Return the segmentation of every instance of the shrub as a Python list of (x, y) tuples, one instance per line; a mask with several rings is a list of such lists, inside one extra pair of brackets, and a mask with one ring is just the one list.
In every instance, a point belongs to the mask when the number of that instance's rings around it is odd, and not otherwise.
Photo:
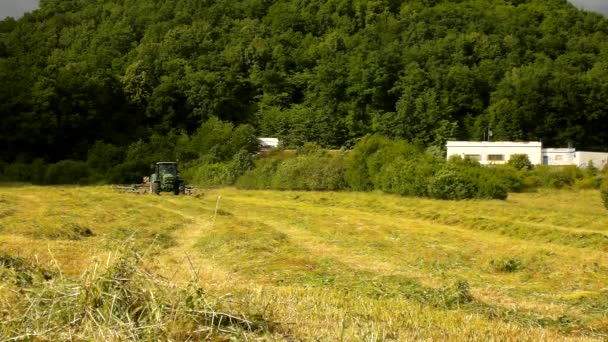
[(297, 149), (297, 155), (322, 155), (325, 153), (319, 145), (315, 143), (308, 142), (303, 145)]
[(479, 177), (478, 182), (478, 192), (476, 197), (480, 198), (489, 199), (498, 199), (503, 200), (508, 197), (508, 191), (507, 187), (504, 183), (504, 181), (495, 175), (490, 173), (486, 171)]
[(4, 164), (0, 172), (0, 179), (5, 181), (22, 182), (28, 182), (36, 184), (40, 184), (44, 183), (44, 180), (47, 166), (42, 159), (36, 159), (30, 164), (22, 163)]
[(124, 149), (115, 146), (111, 144), (107, 144), (101, 141), (98, 141), (88, 150), (87, 163), (90, 169), (98, 174), (105, 175), (114, 167), (122, 163), (124, 159), (125, 155)]
[(313, 190), (317, 191), (326, 190), (339, 190), (345, 188), (344, 171), (343, 161), (341, 157), (335, 157), (311, 155), (307, 155), (287, 159), (278, 167), (271, 183), (272, 188), (284, 190)]
[(68, 160), (64, 160), (57, 163), (49, 165), (45, 175), (45, 184), (83, 184), (88, 182), (87, 178), (91, 175), (90, 171), (86, 163), (81, 161)]
[(576, 188), (581, 189), (599, 189), (601, 185), (602, 181), (602, 177), (600, 176), (594, 176), (596, 177), (592, 177), (588, 178), (588, 177), (582, 179), (576, 180), (575, 184)]
[(250, 189), (266, 189), (270, 188), (272, 180), (276, 171), (284, 159), (279, 156), (259, 159), (255, 162), (255, 167), (245, 173), (237, 179), (236, 184), (237, 188)]
[(527, 171), (519, 171), (513, 167), (509, 165), (500, 165), (490, 169), (495, 175), (498, 180), (508, 191), (517, 192), (522, 191), (525, 186), (524, 183), (524, 177)]
[(608, 210), (608, 177), (605, 177), (600, 189), (601, 197), (604, 205)]
[(468, 178), (456, 169), (444, 168), (438, 172), (430, 179), (428, 187), (428, 194), (433, 198), (451, 200), (458, 200), (474, 198), (476, 195), (478, 190), (475, 182)]
[(28, 182), (31, 177), (31, 173), (28, 164), (22, 163), (12, 163), (4, 167), (3, 174), (3, 179), (7, 181), (24, 182)]
[(191, 167), (182, 175), (191, 183), (201, 186), (211, 186), (228, 185), (232, 184), (233, 180), (227, 165), (223, 163), (202, 163)]
[(234, 184), (238, 178), (240, 176), (255, 166), (252, 154), (246, 150), (241, 150), (235, 154), (230, 162), (227, 166), (227, 170), (229, 178), (229, 184)]
[(534, 188), (542, 186), (543, 183), (541, 179), (537, 176), (533, 175), (528, 175), (530, 176), (526, 176), (522, 181), (522, 184), (523, 188)]
[(139, 183), (142, 181), (142, 177), (147, 176), (151, 174), (150, 164), (142, 160), (134, 160), (132, 161), (128, 161), (124, 163), (113, 166), (106, 174), (106, 180), (112, 183), (118, 184)]
[(387, 193), (395, 193), (406, 196), (426, 196), (428, 187), (429, 180), (433, 175), (437, 167), (433, 160), (429, 158), (406, 159), (401, 157), (384, 166), (381, 170), (377, 178), (377, 183), (376, 187)]
[(345, 167), (345, 178), (348, 184), (353, 190), (360, 191), (371, 190), (378, 187), (379, 181), (378, 177), (380, 172), (384, 166), (400, 157), (407, 159), (416, 158), (422, 154), (422, 151), (416, 147), (404, 141), (393, 141), (385, 137), (377, 135), (374, 135), (365, 137), (355, 145), (354, 149), (349, 154), (346, 160)]
[(539, 178), (543, 186), (551, 187), (560, 189), (564, 187), (573, 185), (577, 178), (582, 178), (582, 174), (579, 169), (574, 166), (557, 167), (553, 166), (540, 165), (535, 168), (532, 172), (533, 175)]
[(385, 137), (377, 135), (373, 135), (371, 136), (366, 136), (360, 140), (349, 154), (345, 162), (345, 178), (350, 188), (356, 191), (361, 191), (372, 190), (374, 186), (372, 182), (370, 173), (367, 166), (368, 158), (378, 151), (391, 145), (391, 140)]
[(532, 163), (531, 163), (527, 154), (513, 154), (515, 155), (511, 155), (508, 164), (518, 170), (531, 170), (533, 167)]
[(326, 190), (332, 191), (345, 189), (347, 186), (344, 176), (345, 173), (344, 160), (343, 156), (339, 155), (334, 157), (324, 157), (316, 159), (311, 165), (311, 169), (308, 173), (308, 176), (306, 180), (306, 185), (308, 190), (313, 190), (317, 191)]

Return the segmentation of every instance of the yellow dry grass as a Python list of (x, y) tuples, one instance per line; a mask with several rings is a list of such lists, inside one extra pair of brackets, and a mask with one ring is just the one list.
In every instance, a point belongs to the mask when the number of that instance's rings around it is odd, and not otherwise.
[[(247, 317), (260, 317), (273, 328), (259, 339), (335, 340), (416, 340), (420, 339), (475, 340), (509, 340), (608, 339), (608, 217), (596, 191), (546, 191), (510, 195), (507, 201), (471, 201), (453, 202), (400, 197), (375, 193), (341, 193), (246, 191), (227, 188), (208, 191), (199, 196), (184, 197), (119, 194), (106, 187), (58, 187), (0, 186), (0, 250), (7, 255), (27, 258), (41, 265), (50, 265), (67, 277), (78, 277), (95, 262), (111, 260), (113, 248), (126, 239), (134, 239), (148, 267), (175, 284), (186, 283), (194, 277), (224, 307)], [(3, 283), (0, 276), (0, 302), (7, 302), (14, 285)]]

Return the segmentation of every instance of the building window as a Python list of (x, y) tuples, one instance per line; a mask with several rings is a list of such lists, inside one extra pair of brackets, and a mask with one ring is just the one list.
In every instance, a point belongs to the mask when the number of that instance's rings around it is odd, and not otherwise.
[(504, 161), (504, 155), (500, 154), (492, 154), (488, 155), (488, 161)]
[(471, 160), (478, 161), (478, 163), (481, 159), (481, 155), (477, 154), (466, 154), (465, 157), (465, 159), (469, 159)]
[(554, 159), (557, 161), (561, 161), (562, 159), (562, 155), (556, 155)]

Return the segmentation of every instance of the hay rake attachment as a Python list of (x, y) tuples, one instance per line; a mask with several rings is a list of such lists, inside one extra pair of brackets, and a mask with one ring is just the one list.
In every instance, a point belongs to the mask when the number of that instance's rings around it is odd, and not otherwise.
[[(115, 191), (120, 193), (143, 194), (147, 194), (154, 193), (150, 191), (150, 184), (132, 184), (130, 185), (113, 185), (112, 188)], [(197, 189), (192, 186), (185, 186), (183, 193), (185, 195), (194, 195), (197, 193)]]

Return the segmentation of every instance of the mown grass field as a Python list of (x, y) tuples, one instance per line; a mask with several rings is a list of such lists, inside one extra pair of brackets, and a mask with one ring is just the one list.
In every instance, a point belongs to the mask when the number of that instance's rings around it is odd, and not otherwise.
[[(132, 339), (156, 337), (176, 339), (345, 340), (414, 340), (418, 339), (455, 340), (607, 340), (608, 334), (608, 214), (601, 204), (598, 192), (568, 190), (513, 194), (505, 201), (468, 201), (456, 202), (400, 197), (376, 193), (337, 193), (250, 191), (218, 189), (187, 197), (117, 194), (108, 187), (41, 187), (4, 185), (0, 191), (0, 340), (18, 337)], [(115, 295), (102, 296), (126, 281), (114, 276), (111, 284), (94, 293), (103, 299), (74, 309), (63, 307), (66, 319), (47, 314), (61, 308), (63, 302), (90, 303), (94, 277), (124, 261), (119, 256), (136, 250), (138, 266), (147, 277), (163, 280), (141, 286), (162, 287), (185, 295), (185, 306), (192, 305), (192, 285), (209, 310), (205, 312), (193, 310), (180, 311), (167, 303), (146, 311), (153, 316), (174, 308), (169, 320), (156, 319), (155, 331), (135, 322), (119, 323)], [(217, 322), (183, 321), (177, 312), (208, 315), (209, 311), (226, 313), (247, 323), (229, 327)], [(146, 296), (133, 287), (121, 293), (161, 303), (151, 289)], [(56, 290), (52, 301), (39, 294), (71, 281), (70, 290)], [(34, 322), (24, 317), (38, 312), (40, 318)], [(149, 335), (137, 335), (145, 328)], [(165, 294), (169, 304), (172, 291)]]

